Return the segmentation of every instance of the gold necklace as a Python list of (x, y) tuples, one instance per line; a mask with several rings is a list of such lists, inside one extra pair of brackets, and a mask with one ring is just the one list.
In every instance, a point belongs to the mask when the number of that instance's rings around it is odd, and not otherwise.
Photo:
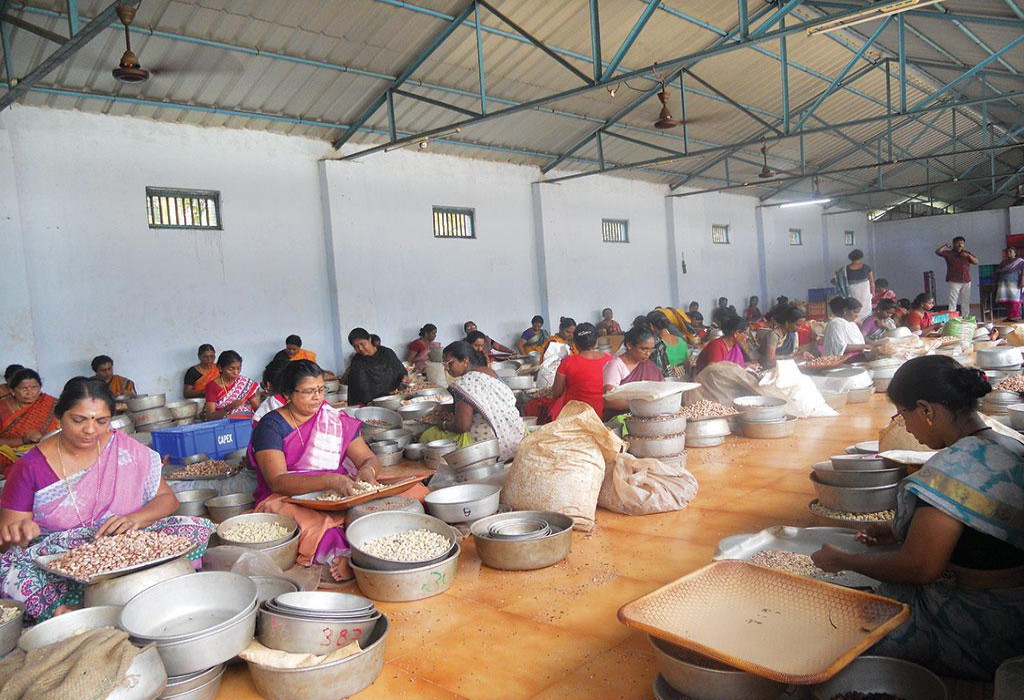
[[(63, 460), (63, 453), (61, 448), (62, 442), (62, 437), (58, 434), (57, 441), (57, 450), (58, 464), (61, 473), (58, 476), (65, 487), (74, 509), (80, 521), (80, 526), (87, 527), (85, 519), (82, 515), (76, 498), (68, 480), (67, 473)], [(99, 443), (97, 440), (97, 461), (99, 457)], [(96, 524), (93, 520), (90, 525)]]
[(286, 408), (291, 418), (291, 422), (293, 423), (293, 427), (297, 434), (300, 440), (300, 445), (304, 448), (305, 444), (303, 436), (301, 434), (300, 428), (302, 424), (298, 420), (295, 416), (291, 408), (290, 403)]

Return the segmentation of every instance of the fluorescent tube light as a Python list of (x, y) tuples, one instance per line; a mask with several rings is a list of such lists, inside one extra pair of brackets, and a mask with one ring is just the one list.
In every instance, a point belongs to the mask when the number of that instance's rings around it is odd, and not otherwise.
[(388, 146), (384, 150), (384, 152), (389, 152), (407, 147), (416, 144), (419, 149), (426, 149), (431, 139), (437, 139), (461, 133), (461, 127), (455, 127), (453, 129), (424, 137), (419, 140), (412, 140)]
[(808, 35), (827, 33), (912, 10), (938, 4), (944, 0), (896, 0), (892, 2), (882, 3), (865, 8), (863, 11), (812, 27), (807, 30)]
[(813, 205), (821, 205), (831, 203), (831, 198), (822, 198), (820, 199), (815, 199), (803, 201), (790, 202), (779, 205), (780, 208), (789, 208)]

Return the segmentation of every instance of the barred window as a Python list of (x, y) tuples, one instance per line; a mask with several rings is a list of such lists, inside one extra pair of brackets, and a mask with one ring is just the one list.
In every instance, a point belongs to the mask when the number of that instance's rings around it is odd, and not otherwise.
[(729, 234), (729, 225), (716, 224), (712, 224), (711, 229), (712, 244), (717, 244), (726, 245), (730, 243)]
[(464, 238), (471, 239), (475, 238), (474, 209), (433, 206), (433, 232), (435, 238)]
[(220, 195), (219, 191), (174, 189), (146, 187), (148, 226), (152, 228), (195, 229), (222, 230), (220, 206)]
[(788, 237), (789, 245), (794, 246), (798, 246), (802, 245), (802, 233), (801, 229), (790, 228), (788, 232)]
[(846, 230), (848, 231), (844, 231), (844, 246), (856, 246), (856, 239), (855, 232), (851, 230)]
[(602, 219), (602, 241), (612, 243), (628, 243), (628, 220)]

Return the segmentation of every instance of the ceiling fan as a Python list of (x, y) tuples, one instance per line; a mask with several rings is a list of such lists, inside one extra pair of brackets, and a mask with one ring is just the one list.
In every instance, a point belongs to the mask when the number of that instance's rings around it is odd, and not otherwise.
[(781, 175), (792, 175), (799, 174), (794, 171), (785, 170), (776, 168), (774, 169), (769, 166), (767, 162), (767, 156), (768, 150), (766, 141), (762, 140), (760, 149), (763, 164), (761, 169), (757, 176), (760, 179), (769, 179)]
[(130, 26), (136, 15), (136, 7), (122, 4), (116, 7), (116, 13), (125, 31), (125, 37), (126, 49), (122, 56), (118, 67), (112, 70), (113, 77), (122, 83), (141, 83), (147, 81), (150, 75), (149, 71), (142, 68), (138, 58), (131, 48), (130, 37)]
[(661, 90), (657, 95), (662, 105), (660, 110), (658, 119), (654, 123), (654, 127), (660, 129), (669, 129), (677, 127), (683, 124), (682, 120), (673, 119), (667, 103), (670, 95), (664, 82), (663, 81)]

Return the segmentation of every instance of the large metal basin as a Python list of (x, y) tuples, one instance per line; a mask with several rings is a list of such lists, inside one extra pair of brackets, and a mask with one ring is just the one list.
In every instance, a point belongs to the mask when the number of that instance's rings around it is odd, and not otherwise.
[(749, 438), (764, 439), (775, 439), (789, 437), (795, 433), (797, 425), (797, 418), (791, 416), (781, 422), (748, 422), (742, 419), (739, 421), (741, 430), (744, 436)]
[(0, 602), (0, 607), (13, 607), (19, 610), (19, 614), (14, 618), (0, 625), (0, 657), (4, 656), (13, 650), (18, 644), (19, 637), (22, 631), (24, 604), (19, 601), (8, 599), (2, 599)]
[(629, 436), (644, 437), (656, 437), (681, 434), (686, 430), (687, 422), (685, 414), (677, 413), (649, 418), (642, 418), (634, 416), (629, 416), (624, 420)]
[(204, 504), (211, 520), (215, 523), (220, 523), (231, 518), (251, 511), (256, 503), (252, 493), (234, 493), (214, 497), (207, 500)]
[(685, 449), (686, 436), (684, 432), (679, 434), (645, 438), (630, 435), (628, 450), (630, 454), (640, 458), (657, 458), (681, 453)]
[(813, 471), (809, 477), (813, 484), (818, 495), (819, 501), (822, 505), (835, 510), (853, 513), (871, 513), (892, 509), (896, 507), (898, 483), (888, 485), (869, 487), (849, 487), (831, 486), (820, 481)]
[(179, 506), (174, 515), (200, 517), (207, 517), (208, 513), (205, 502), (217, 496), (217, 491), (213, 489), (193, 489), (174, 493), (179, 502)]
[(493, 439), (476, 443), (463, 448), (454, 450), (443, 455), (443, 458), (448, 465), (454, 468), (464, 467), (473, 464), (489, 459), (497, 459), (500, 453), (497, 440)]
[(194, 573), (195, 569), (190, 561), (184, 557), (180, 557), (160, 565), (88, 585), (84, 591), (84, 605), (88, 608), (99, 606), (124, 606), (139, 593), (163, 581)]
[(381, 571), (400, 571), (437, 564), (447, 558), (449, 553), (431, 560), (420, 562), (397, 562), (381, 559), (360, 549), (366, 542), (383, 536), (394, 535), (410, 530), (425, 529), (445, 536), (454, 544), (457, 540), (456, 534), (450, 526), (441, 520), (430, 515), (393, 511), (372, 514), (362, 517), (345, 530), (352, 551), (351, 562), (366, 569)]
[(492, 515), (498, 511), (501, 487), (484, 484), (462, 484), (432, 491), (424, 499), (424, 504), (431, 515), (448, 523), (469, 522)]
[(275, 669), (251, 662), (247, 662), (250, 674), (259, 694), (268, 700), (336, 700), (354, 695), (372, 684), (380, 674), (384, 663), (384, 654), (389, 625), (387, 618), (382, 616), (371, 633), (366, 638), (366, 644), (361, 653), (333, 662), (309, 668), (289, 669)]
[(814, 700), (831, 700), (834, 696), (853, 691), (864, 693), (887, 693), (905, 700), (946, 700), (948, 696), (947, 688), (940, 678), (926, 668), (904, 660), (879, 656), (862, 656), (855, 659), (844, 669), (830, 680), (812, 687), (811, 692)]
[(164, 407), (166, 402), (166, 394), (138, 394), (128, 398), (125, 402), (129, 411), (135, 413), (157, 408)]
[(907, 470), (903, 468), (868, 470), (836, 470), (831, 463), (826, 461), (813, 465), (813, 471), (819, 482), (829, 486), (861, 488), (865, 487), (884, 486), (897, 483), (907, 475)]
[(740, 413), (744, 422), (780, 422), (786, 418), (785, 411), (786, 403), (783, 399), (761, 396), (745, 396), (736, 398), (733, 402), (734, 408)]
[(257, 609), (255, 603), (247, 613), (230, 624), (205, 634), (193, 636), (181, 641), (157, 643), (157, 648), (166, 668), (168, 675), (177, 676), (197, 672), (228, 661), (245, 649), (251, 643), (255, 630)]
[(221, 664), (207, 670), (194, 674), (170, 678), (166, 687), (159, 699), (163, 700), (215, 700), (218, 694), (225, 666)]
[(654, 400), (633, 399), (628, 401), (629, 410), (632, 415), (643, 418), (651, 418), (663, 415), (671, 414), (675, 414), (679, 412), (682, 404), (683, 392), (682, 391)]
[(650, 635), (649, 640), (654, 650), (656, 664), (660, 673), (672, 688), (693, 700), (776, 700), (785, 688), (785, 684), (731, 668)]
[(447, 590), (453, 585), (458, 567), (458, 558), (461, 548), (456, 544), (444, 560), (430, 565), (402, 571), (381, 571), (363, 568), (353, 563), (351, 564), (358, 586), (364, 595), (376, 601), (391, 602), (406, 602), (431, 597)]
[[(272, 548), (289, 542), (299, 531), (298, 523), (292, 518), (286, 515), (271, 513), (247, 513), (224, 520), (217, 526), (216, 533), (223, 544), (231, 546), (239, 546), (251, 549), (263, 550)], [(233, 528), (248, 523), (274, 523), (288, 530), (288, 534), (273, 540), (262, 542), (242, 542), (229, 539), (224, 534), (230, 533)]]
[[(121, 626), (135, 637), (152, 641), (177, 640), (185, 637), (198, 636), (220, 627), (256, 606), (257, 585), (248, 577), (228, 572), (200, 572), (187, 577), (160, 582), (135, 596), (121, 611)], [(216, 662), (210, 662), (202, 668), (208, 668)]]
[(257, 633), (259, 641), (268, 648), (293, 653), (323, 655), (332, 652), (340, 642), (343, 647), (346, 642), (358, 641), (370, 636), (381, 618), (380, 614), (375, 612), (363, 619), (347, 620), (314, 619), (297, 617), (273, 610), (262, 608), (258, 610)]
[[(473, 536), (477, 553), (485, 565), (495, 569), (508, 570), (534, 570), (553, 565), (566, 558), (571, 551), (573, 520), (566, 515), (548, 511), (518, 511), (511, 513), (494, 515), (475, 522), (470, 529)], [(539, 519), (547, 522), (553, 534), (541, 538), (525, 540), (508, 540), (494, 539), (486, 536), (491, 526), (513, 517), (517, 519)]]
[(117, 606), (99, 606), (69, 612), (46, 620), (24, 631), (18, 641), (18, 646), (25, 652), (43, 647), (73, 636), (80, 631), (108, 627), (120, 627), (119, 621), (122, 608)]

